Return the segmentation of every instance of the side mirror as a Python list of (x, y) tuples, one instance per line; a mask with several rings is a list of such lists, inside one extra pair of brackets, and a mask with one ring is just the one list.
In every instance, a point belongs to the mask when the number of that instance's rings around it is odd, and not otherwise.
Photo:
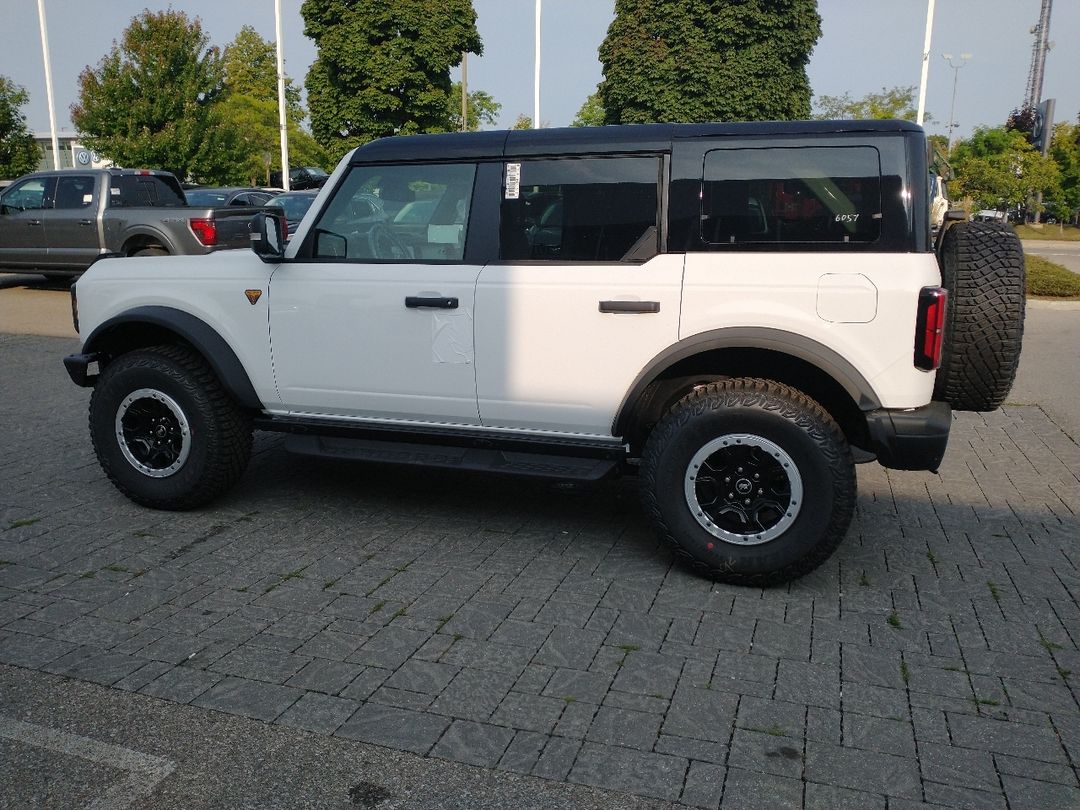
[(252, 250), (265, 261), (271, 262), (280, 260), (284, 253), (284, 249), (287, 236), (287, 226), (284, 216), (265, 212), (260, 212), (251, 218), (249, 226), (249, 232)]

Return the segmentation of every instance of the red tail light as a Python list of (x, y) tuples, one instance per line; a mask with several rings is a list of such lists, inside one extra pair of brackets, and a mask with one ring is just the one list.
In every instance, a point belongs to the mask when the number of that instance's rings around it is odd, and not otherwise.
[(916, 367), (929, 371), (937, 369), (941, 364), (948, 294), (945, 289), (928, 287), (921, 290), (919, 298), (914, 351), (914, 363)]
[(217, 243), (217, 230), (215, 221), (211, 219), (197, 218), (193, 218), (189, 220), (190, 228), (201, 243), (206, 246), (215, 246)]

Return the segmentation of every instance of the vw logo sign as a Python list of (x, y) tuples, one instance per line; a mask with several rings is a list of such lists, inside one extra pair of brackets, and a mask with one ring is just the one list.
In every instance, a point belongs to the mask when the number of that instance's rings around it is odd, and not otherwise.
[(83, 148), (76, 153), (76, 159), (79, 164), (85, 166), (91, 164), (91, 153)]

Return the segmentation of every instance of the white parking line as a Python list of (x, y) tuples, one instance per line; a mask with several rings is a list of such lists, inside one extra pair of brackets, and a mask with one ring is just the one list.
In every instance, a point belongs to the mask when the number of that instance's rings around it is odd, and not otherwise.
[(127, 772), (125, 778), (113, 785), (102, 795), (87, 805), (87, 810), (122, 810), (138, 799), (150, 794), (157, 785), (175, 769), (175, 763), (166, 759), (54, 729), (0, 716), (0, 737), (16, 742), (83, 759)]

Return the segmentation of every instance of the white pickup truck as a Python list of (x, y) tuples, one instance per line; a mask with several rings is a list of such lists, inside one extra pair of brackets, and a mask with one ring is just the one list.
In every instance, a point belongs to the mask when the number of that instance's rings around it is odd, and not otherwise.
[(156, 260), (100, 260), (72, 288), (83, 351), (64, 360), (75, 383), (95, 386), (90, 406), (91, 437), (104, 472), (130, 499), (155, 508), (188, 509), (222, 495), (246, 469), (254, 429), (285, 432), (287, 449), (330, 457), (583, 480), (619, 473), (640, 475), (644, 512), (685, 561), (707, 576), (759, 586), (807, 573), (830, 555), (848, 529), (856, 503), (855, 461), (911, 470), (936, 470), (945, 452), (953, 410), (992, 410), (1004, 400), (1020, 353), (1024, 305), (1023, 256), (1014, 233), (995, 223), (957, 223), (946, 229), (936, 254), (931, 234), (926, 141), (922, 129), (900, 120), (660, 125), (411, 136), (370, 142), (344, 157), (286, 247), (281, 219), (256, 215), (252, 250)]

